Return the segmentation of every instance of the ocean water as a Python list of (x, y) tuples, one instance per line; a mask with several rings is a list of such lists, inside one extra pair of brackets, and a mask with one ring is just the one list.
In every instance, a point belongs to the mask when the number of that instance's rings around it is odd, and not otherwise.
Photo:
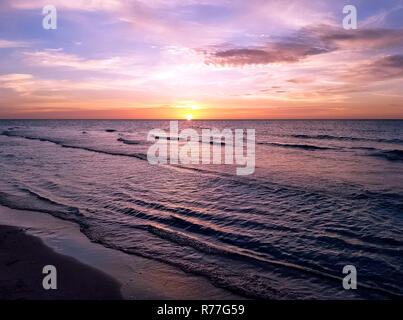
[[(285, 299), (384, 299), (403, 298), (403, 121), (363, 120), (332, 120), (186, 121), (179, 121), (179, 129), (192, 128), (200, 132), (204, 128), (256, 129), (256, 167), (254, 175), (236, 176), (236, 165), (150, 165), (146, 157), (148, 148), (147, 133), (154, 128), (169, 130), (169, 121), (135, 120), (0, 120), (0, 204), (13, 208), (40, 211), (78, 223), (88, 239), (114, 249), (161, 261), (207, 278), (214, 284), (250, 298)], [(357, 270), (358, 290), (344, 290), (342, 284), (344, 265), (354, 265)]]

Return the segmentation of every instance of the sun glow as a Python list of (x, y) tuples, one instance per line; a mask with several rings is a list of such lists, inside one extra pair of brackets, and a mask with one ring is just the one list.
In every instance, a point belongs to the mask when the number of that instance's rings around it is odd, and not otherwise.
[(188, 121), (192, 120), (193, 116), (190, 114), (189, 114), (185, 115), (185, 116)]
[(192, 105), (188, 104), (186, 105), (178, 105), (174, 107), (179, 108), (185, 108), (189, 109), (196, 110), (200, 109), (200, 106), (195, 104)]

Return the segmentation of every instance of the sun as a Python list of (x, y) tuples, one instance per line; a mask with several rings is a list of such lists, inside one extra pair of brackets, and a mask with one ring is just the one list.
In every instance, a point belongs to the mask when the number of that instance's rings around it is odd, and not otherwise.
[(185, 116), (188, 121), (192, 120), (193, 116), (190, 114), (189, 114), (185, 115)]

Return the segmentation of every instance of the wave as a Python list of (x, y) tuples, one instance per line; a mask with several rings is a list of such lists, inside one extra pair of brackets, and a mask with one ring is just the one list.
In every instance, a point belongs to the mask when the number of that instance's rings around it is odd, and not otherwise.
[[(239, 248), (231, 246), (220, 246), (207, 241), (203, 241), (178, 231), (173, 230), (169, 228), (153, 225), (146, 225), (140, 227), (161, 238), (178, 244), (182, 246), (187, 246), (196, 249), (197, 251), (211, 255), (218, 255), (221, 257), (226, 257), (255, 264), (259, 266), (264, 265), (271, 265), (274, 267), (280, 267), (283, 271), (286, 269), (291, 272), (302, 273), (315, 276), (330, 281), (340, 282), (343, 279), (337, 275), (332, 274), (330, 270), (318, 266), (314, 269), (310, 267), (292, 263), (255, 256), (253, 253), (246, 249), (239, 251)], [(200, 274), (207, 277), (217, 284), (249, 297), (256, 298), (273, 298), (267, 291), (268, 287), (256, 288), (255, 284), (248, 281), (245, 274), (241, 279), (246, 280), (241, 284), (228, 283), (224, 284), (220, 283), (221, 279), (216, 277), (216, 273), (206, 272), (199, 268), (190, 271)], [(403, 297), (398, 293), (383, 289), (370, 285), (361, 283), (361, 287), (371, 291), (380, 293), (390, 297)], [(276, 292), (278, 300), (280, 292)], [(181, 265), (182, 269), (185, 266)], [(259, 281), (261, 285), (264, 284)]]
[[(173, 169), (189, 171), (193, 171), (207, 175), (210, 175), (228, 183), (233, 183), (237, 186), (241, 185), (245, 185), (251, 188), (257, 187), (266, 189), (273, 194), (277, 194), (280, 192), (285, 192), (285, 196), (289, 196), (290, 187), (289, 186), (285, 189), (281, 186), (272, 183), (268, 185), (259, 179), (250, 178), (246, 180), (225, 172), (219, 172), (200, 168), (180, 166), (172, 166)], [(36, 137), (24, 136), (16, 134), (13, 132), (6, 131), (0, 134), (7, 136), (22, 138), (32, 140), (47, 141), (61, 146), (65, 148), (70, 148), (117, 156), (132, 157), (142, 160), (147, 160), (147, 155), (138, 153), (134, 154), (115, 152), (90, 148), (81, 146), (67, 145), (59, 141), (51, 139), (47, 139)], [(373, 156), (382, 157), (386, 159), (396, 161), (403, 160), (403, 150), (386, 150), (371, 154)], [(295, 148), (300, 148), (310, 150), (334, 149), (310, 145), (293, 145), (273, 143), (258, 142), (258, 144)], [(266, 213), (257, 211), (255, 209), (248, 213), (261, 215)], [(292, 192), (293, 194), (304, 192), (296, 187)], [(137, 205), (143, 206), (148, 204), (138, 199)], [(389, 199), (386, 194), (381, 193), (380, 196), (385, 198), (384, 200)], [(190, 214), (193, 213), (186, 209), (186, 214)], [(178, 211), (172, 211), (176, 213), (181, 213), (182, 209)], [(352, 198), (357, 199), (356, 195)], [(365, 195), (359, 194), (363, 197)], [(370, 196), (373, 198), (374, 194)], [(157, 204), (151, 204), (155, 206)], [(367, 197), (366, 192), (365, 197)], [(197, 215), (201, 213), (196, 213)]]
[[(77, 149), (104, 154), (115, 156), (131, 157), (136, 159), (148, 161), (147, 155), (143, 153), (132, 153), (118, 152), (98, 149), (87, 147), (68, 144), (60, 141), (48, 138), (35, 137), (23, 135), (9, 131), (5, 131), (0, 134), (5, 136), (21, 138), (30, 140), (34, 140), (46, 142), (50, 142), (65, 148)], [(190, 167), (180, 166), (173, 167), (180, 169), (207, 173), (216, 175), (220, 175), (219, 173), (212, 171)], [(116, 139), (122, 143), (134, 145), (143, 143), (141, 141), (133, 140), (129, 140), (121, 138)], [(230, 175), (232, 178), (232, 175), (223, 173), (222, 175), (229, 177)], [(167, 141), (174, 138), (167, 137)], [(221, 143), (225, 145), (225, 141)]]
[(257, 142), (257, 144), (261, 145), (265, 145), (278, 147), (289, 148), (295, 148), (307, 150), (334, 150), (339, 148), (324, 147), (312, 145), (302, 144), (291, 144), (275, 143), (261, 142)]
[(0, 205), (2, 205), (13, 209), (22, 210), (41, 212), (47, 213), (59, 218), (66, 220), (78, 221), (77, 218), (81, 216), (78, 208), (64, 205), (56, 202), (47, 198), (41, 196), (30, 190), (26, 189), (21, 189), (19, 190), (27, 195), (22, 196), (14, 195), (3, 192), (0, 192)]
[(188, 140), (180, 137), (173, 137), (169, 136), (165, 137), (161, 136), (150, 135), (154, 138), (158, 139), (172, 141), (170, 140), (177, 141), (186, 141)]
[(141, 141), (137, 140), (132, 140), (121, 138), (119, 138), (116, 140), (125, 144), (132, 145), (137, 145), (141, 144)]
[(369, 154), (369, 156), (377, 157), (385, 159), (389, 161), (403, 161), (403, 150), (384, 150), (382, 151), (381, 151)]
[(338, 136), (324, 135), (312, 135), (298, 134), (295, 134), (291, 135), (287, 135), (290, 137), (302, 139), (308, 139), (329, 140), (350, 141), (365, 141), (386, 143), (390, 143), (403, 144), (403, 140), (395, 138), (396, 139), (386, 139), (378, 138), (378, 139), (351, 137)]
[[(143, 250), (139, 248), (132, 247), (128, 249), (104, 241), (97, 234), (100, 229), (88, 226), (83, 216), (78, 221), (74, 218), (80, 215), (77, 208), (65, 206), (43, 197), (27, 189), (20, 189), (26, 192), (29, 197), (14, 196), (0, 192), (0, 203), (11, 208), (49, 213), (60, 218), (71, 220), (78, 222), (82, 230), (92, 241), (129, 253), (147, 257), (156, 260), (176, 266), (186, 271), (204, 276), (209, 279), (215, 284), (250, 298), (290, 298), (287, 292), (279, 291), (264, 280), (252, 276), (236, 274), (235, 270), (216, 270), (212, 272), (203, 265), (159, 256), (152, 250)], [(238, 246), (231, 243), (220, 245), (199, 239), (183, 232), (159, 225), (147, 223), (142, 225), (131, 225), (132, 228), (146, 231), (160, 238), (179, 245), (193, 248), (199, 252), (226, 258), (252, 263), (258, 266), (271, 265), (275, 268), (280, 267), (283, 273), (287, 270), (297, 275), (301, 272), (308, 275), (313, 275), (331, 281), (341, 282), (341, 278), (334, 274), (329, 270), (317, 266), (312, 267), (256, 256), (253, 251), (246, 249), (239, 250)], [(172, 219), (170, 227), (182, 227), (188, 231), (204, 234), (206, 226), (200, 225), (177, 216), (172, 215), (167, 218)], [(396, 293), (368, 285), (363, 284), (362, 287), (368, 290), (375, 291), (391, 297), (400, 297)], [(231, 237), (235, 236), (239, 242), (244, 236), (240, 234), (235, 233), (226, 235)], [(137, 216), (139, 212), (134, 209), (133, 215)], [(221, 232), (215, 228), (214, 232)], [(147, 220), (151, 217), (143, 217)], [(244, 240), (249, 243), (248, 239)]]
[[(187, 139), (179, 137), (172, 137), (168, 136), (168, 137), (155, 136), (153, 135), (152, 137), (164, 140), (172, 141), (170, 140), (177, 141), (188, 141)], [(213, 140), (206, 143), (206, 144), (215, 145), (216, 145), (224, 146), (228, 144), (227, 143), (223, 141), (217, 141)], [(203, 141), (199, 141), (199, 143), (203, 143)], [(228, 145), (232, 145), (230, 144), (229, 144)]]
[[(126, 208), (125, 213), (144, 219), (147, 223), (131, 227), (146, 230), (155, 235), (170, 242), (183, 246), (190, 247), (202, 253), (235, 259), (259, 265), (271, 265), (284, 269), (284, 267), (291, 270), (321, 277), (331, 280), (340, 281), (340, 278), (325, 268), (318, 266), (311, 266), (299, 263), (288, 263), (277, 258), (270, 258), (260, 255), (256, 255), (256, 248), (259, 253), (267, 251), (273, 254), (276, 249), (275, 247), (271, 247), (269, 243), (262, 243), (255, 241), (247, 235), (237, 232), (225, 230), (196, 219), (178, 216), (180, 214), (198, 216), (203, 215), (201, 218), (205, 218), (203, 212), (197, 212), (184, 208), (171, 208), (155, 203), (147, 203), (141, 200), (131, 201), (139, 205), (159, 210), (175, 212), (175, 214), (162, 217), (151, 216), (148, 214), (132, 208)], [(263, 298), (269, 298), (268, 294), (260, 290), (253, 290), (248, 283), (237, 284), (237, 285), (227, 283), (224, 287), (233, 286), (232, 289), (239, 293), (243, 294), (250, 297)], [(215, 276), (207, 272), (205, 273), (198, 268), (201, 266), (193, 266), (192, 270), (187, 270), (187, 261), (176, 262), (179, 267), (188, 271), (201, 274), (211, 279), (216, 284)], [(362, 286), (367, 289), (391, 296), (397, 296), (402, 297), (398, 293), (388, 289), (386, 290), (369, 284)], [(208, 240), (201, 239), (196, 235), (214, 235), (214, 243)], [(393, 241), (389, 244), (400, 248), (401, 242), (397, 241)], [(380, 238), (379, 242), (383, 244), (387, 240), (394, 240), (386, 238)], [(391, 197), (398, 197), (398, 194), (392, 194)], [(243, 224), (236, 222), (237, 227)], [(171, 262), (163, 258), (163, 262)], [(374, 195), (366, 194), (367, 198)], [(206, 221), (211, 221), (209, 216)], [(216, 240), (222, 243), (215, 243)], [(281, 257), (281, 251), (278, 256)]]
[(367, 150), (372, 151), (379, 150), (373, 147), (352, 147), (349, 149), (358, 150)]
[(131, 157), (136, 158), (142, 160), (147, 160), (147, 156), (146, 154), (138, 153), (126, 153), (110, 151), (91, 148), (89, 147), (71, 145), (55, 140), (47, 138), (34, 137), (16, 134), (6, 131), (1, 133), (1, 135), (12, 137), (25, 138), (23, 139), (33, 140), (44, 141), (53, 143), (65, 148), (78, 149), (87, 151), (117, 156)]

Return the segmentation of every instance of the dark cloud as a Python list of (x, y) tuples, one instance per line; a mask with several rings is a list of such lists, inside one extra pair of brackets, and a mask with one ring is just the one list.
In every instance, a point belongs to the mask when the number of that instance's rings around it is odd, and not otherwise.
[(359, 50), (380, 49), (385, 50), (399, 47), (403, 47), (403, 29), (368, 29), (346, 30), (326, 25), (317, 25), (308, 27), (301, 29), (291, 36), (261, 46), (247, 47), (234, 47), (229, 45), (218, 47), (215, 49), (205, 52), (206, 59), (206, 63), (224, 66), (231, 66), (260, 65), (279, 63), (295, 63), (310, 56), (342, 50)]
[(379, 67), (392, 68), (397, 69), (401, 69), (399, 70), (403, 71), (403, 55), (395, 55), (393, 56), (389, 56), (382, 59), (376, 61), (374, 64), (375, 65)]
[(403, 55), (390, 55), (374, 61), (368, 64), (364, 64), (354, 69), (350, 70), (350, 77), (357, 79), (361, 81), (378, 81), (390, 79), (403, 78)]
[(278, 63), (294, 63), (308, 56), (319, 54), (326, 52), (328, 52), (327, 49), (315, 47), (298, 43), (290, 43), (271, 43), (264, 46), (247, 48), (231, 48), (208, 53), (206, 56), (206, 63), (212, 64), (232, 66), (255, 65)]
[(317, 26), (312, 26), (301, 29), (298, 34), (297, 38), (324, 46), (330, 50), (349, 49), (359, 50), (374, 49), (387, 49), (399, 47), (403, 47), (403, 29), (365, 29), (347, 30), (340, 28), (324, 25)]

